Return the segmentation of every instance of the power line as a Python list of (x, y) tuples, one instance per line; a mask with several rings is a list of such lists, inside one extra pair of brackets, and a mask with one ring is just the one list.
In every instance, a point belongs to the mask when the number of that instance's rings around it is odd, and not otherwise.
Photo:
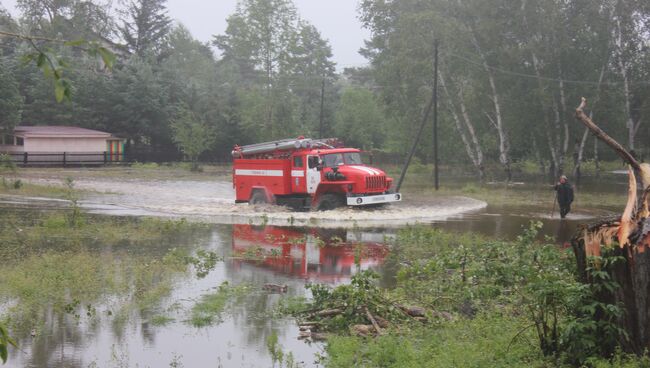
[[(590, 85), (595, 86), (599, 85), (618, 86), (622, 84), (622, 82), (610, 82), (602, 81), (604, 82), (581, 80), (562, 79), (540, 76), (513, 71), (493, 66), (487, 65), (487, 68), (504, 74), (533, 79), (539, 79), (554, 82), (563, 82), (569, 84)], [(484, 69), (486, 65), (480, 62), (455, 54), (449, 52), (445, 52), (446, 55), (459, 59)], [(631, 85), (650, 85), (650, 81), (637, 81), (628, 83)]]

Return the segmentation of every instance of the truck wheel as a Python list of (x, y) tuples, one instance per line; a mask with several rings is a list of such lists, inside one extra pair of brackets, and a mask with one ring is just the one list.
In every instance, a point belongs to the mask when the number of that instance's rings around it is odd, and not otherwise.
[(328, 193), (321, 196), (319, 201), (317, 205), (316, 204), (316, 209), (320, 211), (325, 211), (332, 210), (344, 206), (345, 202), (343, 196), (336, 194)]
[(255, 190), (251, 196), (249, 203), (251, 205), (265, 204), (268, 202), (265, 193), (260, 190)]

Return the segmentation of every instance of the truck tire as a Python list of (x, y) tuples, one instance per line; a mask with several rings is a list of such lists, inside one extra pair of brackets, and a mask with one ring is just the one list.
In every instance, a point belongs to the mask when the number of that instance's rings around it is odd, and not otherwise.
[(250, 199), (249, 200), (249, 204), (252, 205), (264, 204), (268, 203), (266, 196), (264, 192), (260, 190), (254, 190), (252, 194)]
[(320, 211), (325, 211), (332, 210), (345, 205), (345, 201), (342, 195), (330, 193), (326, 193), (321, 196), (315, 208)]

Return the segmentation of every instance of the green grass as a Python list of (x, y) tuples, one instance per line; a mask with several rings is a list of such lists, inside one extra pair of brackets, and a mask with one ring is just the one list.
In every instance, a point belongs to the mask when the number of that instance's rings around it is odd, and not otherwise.
[(165, 163), (161, 164), (151, 163), (135, 163), (131, 165), (109, 166), (81, 168), (58, 168), (54, 167), (48, 168), (30, 167), (17, 169), (14, 173), (10, 173), (12, 178), (20, 178), (24, 182), (30, 179), (46, 178), (53, 179), (63, 179), (67, 177), (71, 177), (75, 179), (91, 179), (95, 178), (108, 179), (125, 179), (123, 178), (136, 179), (167, 180), (230, 180), (231, 173), (231, 164), (209, 164), (201, 165), (202, 172), (191, 171), (191, 163)]
[[(30, 197), (39, 197), (61, 199), (67, 199), (69, 195), (69, 190), (63, 186), (43, 185), (28, 183), (21, 179), (11, 178), (4, 178), (8, 185), (0, 185), (0, 195), (16, 195)], [(19, 188), (15, 189), (13, 184), (16, 180), (20, 180), (22, 184)], [(85, 195), (92, 192), (85, 190), (75, 190), (80, 195)]]
[[(549, 212), (554, 199), (554, 192), (552, 188), (552, 179), (539, 175), (539, 171), (533, 163), (526, 161), (514, 165), (515, 177), (512, 184), (507, 185), (503, 180), (502, 170), (497, 167), (488, 170), (488, 176), (484, 183), (479, 182), (471, 168), (466, 166), (453, 167), (449, 166), (442, 166), (440, 174), (440, 190), (434, 190), (432, 176), (433, 166), (416, 163), (410, 166), (401, 189), (407, 198), (417, 196), (422, 197), (453, 196), (466, 196), (485, 201), (492, 206), (534, 206), (549, 207)], [(593, 209), (616, 210), (623, 207), (627, 197), (627, 187), (623, 184), (618, 192), (593, 192), (577, 189), (574, 205), (577, 207)], [(392, 165), (376, 165), (382, 168), (397, 182), (402, 167)], [(618, 161), (612, 162), (601, 162), (601, 172), (605, 173), (623, 168)], [(592, 163), (583, 163), (583, 174), (593, 176), (595, 169), (591, 167)], [(565, 170), (570, 173), (573, 168), (569, 166)], [(523, 184), (515, 183), (522, 180)]]
[(162, 315), (157, 315), (150, 318), (150, 320), (151, 324), (155, 326), (164, 326), (175, 321), (175, 319), (168, 316)]
[[(569, 367), (566, 350), (580, 345), (581, 336), (567, 326), (575, 326), (576, 321), (573, 311), (589, 302), (574, 273), (575, 261), (571, 252), (561, 250), (556, 245), (535, 242), (537, 224), (531, 227), (516, 240), (508, 242), (490, 239), (470, 233), (458, 234), (425, 227), (411, 227), (400, 230), (391, 254), (391, 263), (398, 265), (396, 287), (388, 291), (387, 297), (404, 305), (416, 305), (427, 309), (427, 322), (396, 322), (384, 331), (384, 335), (373, 338), (351, 336), (345, 329), (333, 330), (326, 346), (327, 355), (323, 363), (328, 367)], [(562, 340), (556, 354), (543, 355), (535, 325), (543, 311), (547, 319), (551, 310), (558, 312), (559, 336), (573, 336), (576, 340)], [(650, 360), (619, 353), (606, 359), (595, 355), (585, 362), (586, 366), (603, 367), (649, 367)], [(593, 333), (583, 324), (586, 340), (593, 339)], [(452, 319), (440, 316), (443, 311)]]
[(220, 317), (227, 305), (233, 298), (242, 296), (251, 291), (251, 288), (246, 285), (230, 286), (227, 282), (223, 282), (218, 288), (216, 292), (203, 295), (198, 302), (193, 305), (190, 318), (188, 322), (195, 327), (206, 327), (218, 322)]
[(552, 367), (530, 343), (534, 338), (532, 330), (528, 330), (516, 339), (512, 339), (525, 325), (526, 321), (521, 318), (508, 318), (490, 313), (479, 315), (473, 319), (461, 319), (450, 322), (442, 322), (432, 326), (415, 327), (403, 332), (395, 332), (372, 339), (363, 339), (347, 336), (336, 336), (328, 341), (327, 349), (328, 357), (326, 366), (338, 368), (357, 366), (368, 367), (457, 367), (461, 368), (504, 367)]
[(205, 224), (190, 222), (183, 220), (170, 220), (154, 218), (124, 218), (104, 216), (93, 216), (83, 215), (78, 219), (77, 226), (70, 226), (69, 217), (70, 212), (59, 211), (50, 213), (29, 212), (28, 216), (20, 212), (12, 212), (0, 213), (0, 257), (5, 265), (29, 255), (45, 251), (62, 251), (82, 249), (97, 244), (118, 244), (122, 246), (131, 245), (140, 247), (161, 244), (171, 244), (176, 241), (189, 240), (196, 236), (206, 235), (210, 227)]
[[(431, 189), (425, 191), (425, 193), (454, 196), (455, 195), (466, 196), (485, 201), (490, 205), (495, 206), (526, 206), (549, 207), (549, 212), (553, 203), (555, 193), (549, 184), (548, 189), (533, 185), (515, 186), (508, 186), (504, 184), (476, 184), (472, 183), (460, 187), (443, 185), (439, 191), (435, 191)], [(624, 207), (627, 197), (627, 188), (622, 187), (620, 192), (616, 193), (594, 193), (577, 191), (575, 197), (574, 207), (608, 209)]]

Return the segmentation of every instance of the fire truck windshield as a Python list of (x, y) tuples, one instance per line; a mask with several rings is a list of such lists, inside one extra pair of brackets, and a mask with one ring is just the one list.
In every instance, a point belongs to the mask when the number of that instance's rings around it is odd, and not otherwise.
[(350, 152), (348, 153), (343, 153), (331, 154), (323, 155), (323, 162), (325, 167), (333, 167), (345, 164), (350, 165), (355, 165), (362, 164), (361, 155), (357, 152)]

